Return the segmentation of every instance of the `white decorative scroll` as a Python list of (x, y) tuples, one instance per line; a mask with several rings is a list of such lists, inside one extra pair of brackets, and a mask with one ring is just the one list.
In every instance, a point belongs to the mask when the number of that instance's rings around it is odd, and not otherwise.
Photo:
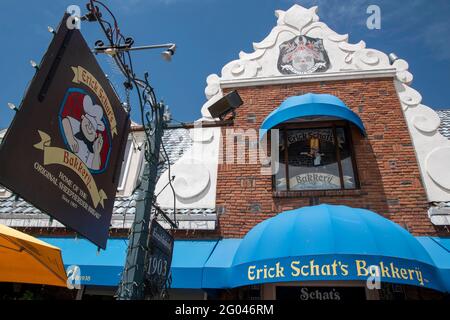
[(422, 104), (422, 97), (420, 93), (410, 87), (414, 77), (409, 71), (409, 65), (405, 60), (399, 59), (391, 65), (388, 55), (378, 50), (366, 48), (366, 44), (363, 40), (356, 44), (348, 44), (348, 35), (341, 35), (330, 29), (325, 23), (321, 22), (317, 14), (319, 8), (315, 7), (307, 9), (296, 4), (286, 11), (276, 10), (277, 24), (265, 39), (253, 45), (254, 52), (250, 53), (241, 52), (238, 59), (227, 64), (222, 70), (221, 76), (213, 75), (208, 77), (206, 90), (208, 102), (203, 106), (202, 113), (204, 119), (212, 119), (207, 109), (210, 105), (222, 97), (221, 83), (226, 83), (230, 86), (243, 80), (274, 79), (288, 77), (280, 73), (277, 67), (281, 44), (298, 36), (303, 35), (322, 40), (332, 66), (323, 75), (328, 73), (342, 75), (343, 79), (348, 74), (360, 71), (373, 72), (391, 70), (396, 74), (395, 85), (413, 141), (416, 152), (429, 202), (450, 202), (450, 191), (447, 187), (450, 183), (450, 177), (445, 174), (439, 175), (438, 172), (450, 172), (450, 154), (446, 151), (450, 146), (450, 141), (441, 135), (438, 130), (440, 123), (440, 119), (434, 110)]
[(429, 153), (426, 159), (426, 163), (427, 171), (432, 180), (441, 187), (449, 191), (450, 191), (450, 172), (449, 168), (450, 164), (450, 146), (446, 147), (440, 147), (436, 149)]
[(175, 192), (177, 197), (188, 200), (194, 198), (198, 196), (206, 190), (210, 183), (210, 174), (209, 170), (206, 166), (202, 164), (200, 160), (193, 159), (189, 159), (184, 162), (176, 164), (173, 168), (172, 172), (174, 177), (173, 184)]
[(438, 129), (441, 125), (441, 121), (438, 115), (434, 110), (427, 106), (422, 104), (422, 97), (420, 93), (409, 86), (413, 80), (413, 76), (408, 70), (409, 66), (407, 62), (400, 59), (393, 64), (397, 71), (397, 75), (395, 81), (395, 85), (405, 116), (410, 132), (418, 160), (422, 178), (429, 202), (446, 202), (450, 201), (450, 140), (441, 135)]
[[(278, 71), (276, 63), (280, 51), (279, 48), (280, 44), (297, 36), (304, 35), (315, 38), (323, 39), (324, 45), (332, 63), (332, 68), (327, 72), (338, 72), (344, 70), (357, 70), (388, 69), (392, 68), (387, 57), (384, 53), (371, 49), (366, 49), (366, 44), (362, 41), (356, 44), (352, 44), (348, 43), (348, 35), (341, 35), (332, 30), (324, 22), (319, 22), (319, 18), (317, 14), (318, 8), (314, 7), (307, 9), (295, 4), (287, 11), (278, 10), (274, 13), (278, 18), (277, 24), (265, 39), (258, 43), (253, 43), (254, 53), (248, 53), (240, 52), (239, 59), (229, 63), (223, 68), (221, 78), (214, 74), (215, 79), (225, 80), (230, 81), (231, 80), (259, 78), (279, 76), (284, 76)], [(212, 83), (208, 77), (208, 82), (207, 92), (216, 90), (208, 88), (215, 88), (218, 82)], [(208, 94), (206, 98), (210, 99), (212, 95)]]
[[(169, 209), (173, 208), (174, 200), (174, 195), (177, 209), (215, 208), (217, 177), (219, 154), (219, 149), (221, 138), (221, 127), (216, 127), (212, 128), (195, 128), (188, 130), (192, 141), (192, 145), (175, 164), (171, 165), (170, 178), (168, 169), (163, 173), (159, 179), (154, 192), (158, 195), (157, 202), (160, 207)], [(173, 192), (168, 181), (172, 180)]]
[[(323, 39), (323, 43), (331, 62), (331, 66), (326, 73), (331, 73), (364, 70), (378, 70), (393, 69), (388, 58), (384, 53), (371, 49), (367, 49), (364, 41), (354, 44), (348, 43), (348, 35), (341, 35), (329, 28), (325, 23), (321, 22), (317, 14), (318, 8), (314, 7), (307, 9), (296, 4), (286, 11), (276, 10), (277, 24), (266, 38), (259, 42), (253, 44), (254, 53), (239, 52), (239, 59), (230, 62), (223, 67), (220, 76), (213, 74), (208, 77), (205, 93), (208, 100), (202, 108), (202, 120), (213, 120), (207, 108), (223, 96), (220, 85), (222, 81), (236, 81), (250, 79), (280, 77), (287, 77), (278, 70), (277, 63), (280, 52), (280, 45), (298, 36), (303, 35), (314, 38)], [(408, 78), (407, 73), (403, 77)]]

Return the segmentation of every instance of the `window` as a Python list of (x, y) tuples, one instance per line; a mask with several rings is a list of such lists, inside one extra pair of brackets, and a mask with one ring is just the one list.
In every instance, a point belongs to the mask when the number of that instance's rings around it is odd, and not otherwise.
[(349, 127), (344, 124), (340, 125), (332, 125), (320, 127), (288, 127), (280, 130), (280, 137), (279, 158), (280, 166), (278, 172), (274, 177), (274, 182), (276, 191), (296, 191), (357, 189), (358, 184), (350, 134), (349, 133)]

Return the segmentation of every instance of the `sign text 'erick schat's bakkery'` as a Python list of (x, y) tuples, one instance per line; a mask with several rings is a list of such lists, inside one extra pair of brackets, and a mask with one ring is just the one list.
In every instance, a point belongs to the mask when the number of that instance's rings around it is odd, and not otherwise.
[(129, 116), (122, 107), (118, 98), (78, 29), (69, 30), (66, 25), (67, 15), (65, 15), (36, 73), (0, 148), (0, 183), (58, 221), (89, 239), (101, 248), (105, 248), (107, 239), (120, 170), (130, 125)]
[[(316, 277), (334, 277), (338, 280), (349, 278), (362, 278), (371, 276), (370, 265), (365, 259), (355, 259), (349, 262), (344, 262), (340, 260), (334, 260), (329, 263), (318, 263), (314, 259), (306, 260), (294, 260), (285, 265), (280, 262), (277, 262), (271, 265), (265, 264), (261, 266), (251, 265), (247, 267), (247, 277), (250, 282), (264, 280), (269, 280), (273, 279), (282, 281), (285, 279), (300, 281), (306, 281), (311, 278)], [(395, 262), (387, 262), (380, 261), (376, 265), (382, 279), (404, 280), (422, 286), (424, 286), (426, 280), (421, 269), (417, 266), (403, 267), (398, 266)]]

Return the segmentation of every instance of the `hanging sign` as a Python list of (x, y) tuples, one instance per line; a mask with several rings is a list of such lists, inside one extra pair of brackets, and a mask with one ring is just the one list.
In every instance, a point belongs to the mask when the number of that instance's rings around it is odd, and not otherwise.
[(174, 243), (174, 239), (172, 235), (159, 224), (155, 217), (151, 222), (149, 242), (149, 254), (150, 252), (148, 268), (146, 275), (146, 281), (149, 295), (156, 296), (160, 294), (166, 287), (169, 277), (169, 275), (172, 258)]
[(118, 182), (118, 177), (124, 154), (124, 145), (129, 131), (130, 121), (117, 96), (78, 29), (69, 30), (66, 26), (67, 15), (65, 15), (22, 102), (20, 109), (8, 130), (0, 150), (0, 183), (38, 208), (87, 238), (102, 248), (106, 247), (110, 223)]

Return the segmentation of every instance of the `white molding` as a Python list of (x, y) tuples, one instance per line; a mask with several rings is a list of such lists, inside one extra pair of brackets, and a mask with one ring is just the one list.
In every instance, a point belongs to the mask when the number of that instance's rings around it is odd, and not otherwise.
[(437, 207), (433, 207), (429, 209), (428, 214), (429, 217), (432, 223), (437, 226), (445, 226), (450, 225), (450, 207), (441, 207), (443, 208)]
[[(364, 40), (354, 44), (348, 42), (349, 38), (346, 34), (342, 35), (337, 33), (319, 19), (317, 6), (308, 9), (296, 4), (286, 11), (280, 10), (275, 11), (277, 22), (265, 39), (258, 43), (253, 43), (253, 53), (240, 52), (238, 59), (228, 63), (222, 68), (220, 76), (213, 74), (207, 77), (207, 86), (204, 91), (208, 100), (202, 107), (202, 116), (205, 121), (212, 118), (207, 108), (224, 96), (222, 88), (250, 86), (268, 84), (285, 84), (303, 82), (324, 81), (354, 79), (361, 79), (386, 76), (390, 77), (395, 74), (408, 82), (412, 78), (408, 72), (398, 72), (398, 68), (393, 68), (390, 63), (388, 55), (375, 49), (366, 48)], [(280, 52), (280, 45), (299, 36), (306, 36), (317, 39), (321, 39), (330, 61), (330, 66), (328, 70), (322, 73), (311, 73), (300, 76), (284, 75), (278, 68), (278, 63)]]
[(122, 178), (122, 181), (119, 182), (120, 184), (118, 188), (118, 191), (122, 191), (126, 188), (125, 187), (128, 177), (129, 170), (130, 168), (131, 160), (133, 152), (133, 143), (132, 139), (128, 139), (126, 143), (131, 142), (130, 147), (128, 150), (128, 154), (126, 162), (125, 171)]
[(321, 73), (297, 76), (272, 77), (248, 79), (221, 80), (220, 85), (222, 89), (254, 86), (277, 85), (301, 83), (346, 80), (364, 79), (385, 78), (394, 78), (397, 72), (395, 68), (389, 68), (391, 69), (369, 70), (361, 70), (326, 73)]
[(119, 187), (117, 190), (116, 196), (121, 197), (126, 197), (131, 196), (135, 188), (136, 182), (139, 178), (138, 174), (140, 170), (139, 166), (141, 155), (144, 151), (138, 149), (143, 146), (143, 142), (145, 138), (143, 132), (134, 132), (130, 134), (128, 141), (127, 139), (127, 144), (131, 139), (131, 145), (129, 155), (125, 155), (126, 159), (126, 165), (124, 175), (124, 181), (119, 181)]

